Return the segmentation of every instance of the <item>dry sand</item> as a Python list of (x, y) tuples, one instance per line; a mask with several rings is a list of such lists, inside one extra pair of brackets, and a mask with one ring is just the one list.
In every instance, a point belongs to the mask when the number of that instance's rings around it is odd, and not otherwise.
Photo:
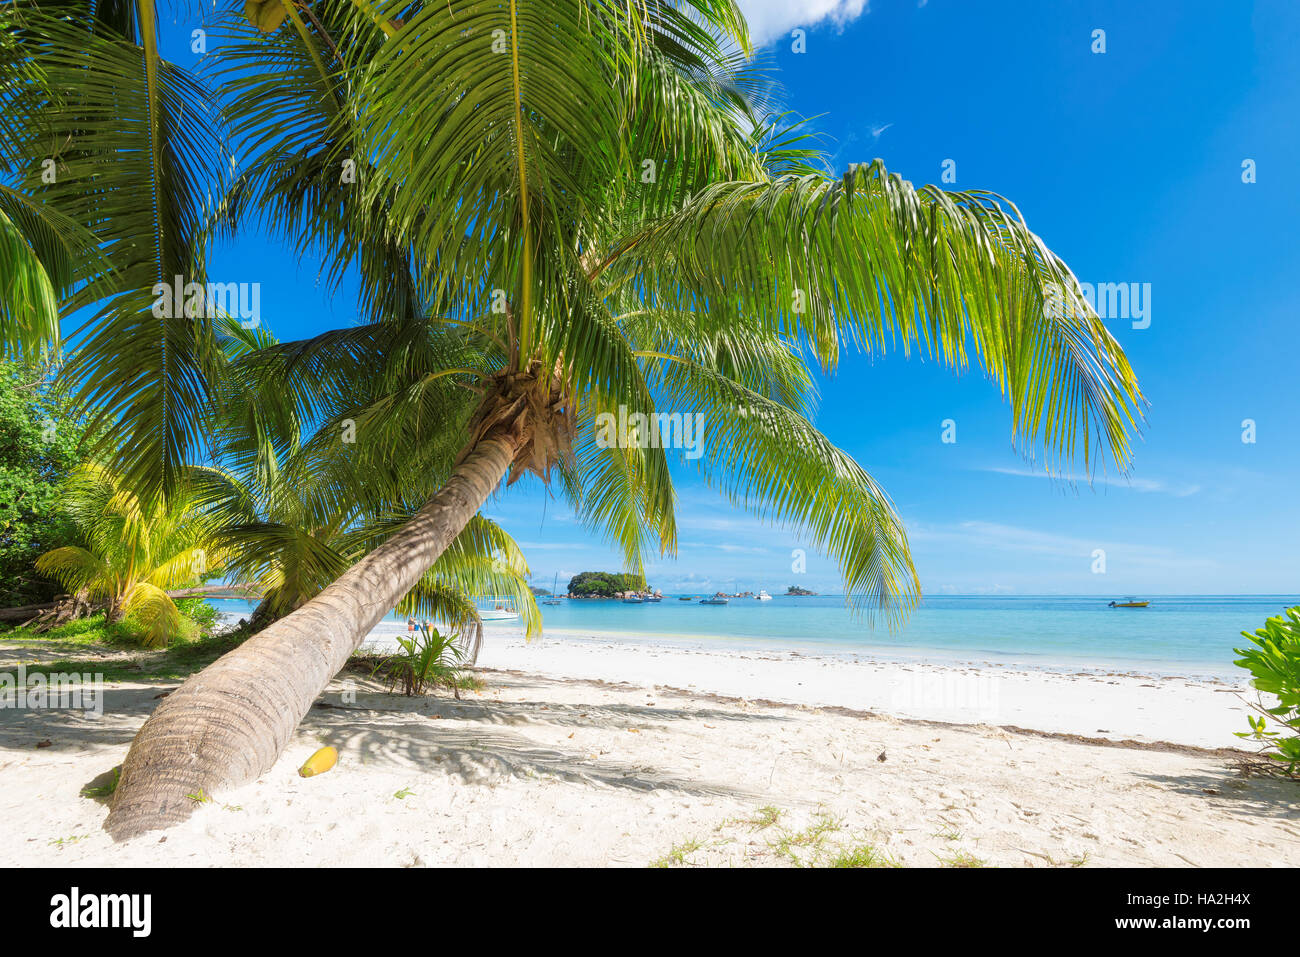
[[(720, 651), (709, 648), (605, 638), (549, 637), (526, 643), (516, 629), (500, 627), (490, 632), (479, 663), (489, 667), (557, 677), (620, 680), (807, 705), (831, 705), (955, 723), (1006, 725), (1124, 740), (1164, 741), (1208, 747), (1235, 747), (1241, 742), (1233, 733), (1247, 728), (1246, 681), (1221, 677), (1125, 673), (1106, 669), (1055, 671), (991, 662), (892, 660), (860, 655), (819, 656), (779, 650)], [(377, 632), (371, 642), (384, 643)]]
[[(697, 691), (484, 669), (483, 693), (410, 699), (384, 693), (364, 680), (336, 681), (309, 714), (281, 760), (258, 781), (201, 806), (188, 824), (116, 846), (103, 833), (104, 802), (81, 791), (121, 761), (136, 730), (168, 685), (120, 684), (107, 688), (104, 715), (97, 719), (65, 711), (0, 709), (0, 816), (9, 839), (0, 844), (0, 865), (648, 865), (746, 865), (825, 864), (862, 850), (910, 867), (981, 863), (992, 866), (1300, 866), (1300, 785), (1238, 777), (1228, 767), (1229, 752), (1182, 746), (1127, 744), (824, 708), (729, 699)], [(295, 773), (307, 756), (326, 743), (342, 754), (334, 771), (306, 780)], [(679, 662), (676, 673), (695, 681), (705, 672)], [(1203, 700), (1227, 699), (1206, 685)]]

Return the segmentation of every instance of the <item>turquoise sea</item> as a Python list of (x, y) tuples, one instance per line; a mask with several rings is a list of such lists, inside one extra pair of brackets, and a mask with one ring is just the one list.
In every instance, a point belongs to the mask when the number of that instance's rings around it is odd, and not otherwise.
[[(616, 601), (565, 601), (559, 606), (542, 606), (545, 636), (659, 643), (714, 649), (798, 651), (807, 654), (862, 654), (897, 659), (991, 662), (1051, 669), (1111, 669), (1173, 675), (1243, 676), (1233, 665), (1233, 649), (1245, 643), (1239, 632), (1259, 628), (1266, 618), (1300, 602), (1298, 596), (1154, 596), (1146, 609), (1110, 609), (1101, 597), (927, 597), (897, 632), (850, 615), (841, 596), (776, 597), (771, 601), (737, 598), (725, 606), (705, 606), (668, 596), (661, 603), (627, 604)], [(235, 619), (251, 613), (248, 602), (217, 600), (212, 604)]]

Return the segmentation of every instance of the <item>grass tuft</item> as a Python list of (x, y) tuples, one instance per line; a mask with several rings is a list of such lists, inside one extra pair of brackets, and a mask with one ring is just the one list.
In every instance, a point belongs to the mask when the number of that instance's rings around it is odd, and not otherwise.
[(902, 864), (869, 844), (865, 844), (842, 850), (831, 860), (829, 866), (833, 868), (901, 868)]

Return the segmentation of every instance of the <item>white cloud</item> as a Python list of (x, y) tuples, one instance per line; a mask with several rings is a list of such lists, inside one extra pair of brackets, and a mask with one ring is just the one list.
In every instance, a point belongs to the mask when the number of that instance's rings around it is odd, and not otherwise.
[(1103, 478), (1094, 478), (1090, 484), (1086, 477), (1066, 474), (1059, 475), (1040, 470), (997, 467), (988, 467), (981, 471), (1024, 477), (1052, 479), (1061, 483), (1124, 488), (1139, 492), (1168, 494), (1178, 497), (1186, 497), (1198, 493), (1201, 489), (1201, 485), (1181, 483), (1171, 483), (1160, 480), (1133, 477), (1110, 480)]
[(807, 30), (829, 21), (839, 29), (843, 29), (847, 24), (867, 11), (869, 0), (737, 0), (747, 19), (755, 47), (762, 47), (782, 36), (788, 36), (790, 31), (797, 27)]

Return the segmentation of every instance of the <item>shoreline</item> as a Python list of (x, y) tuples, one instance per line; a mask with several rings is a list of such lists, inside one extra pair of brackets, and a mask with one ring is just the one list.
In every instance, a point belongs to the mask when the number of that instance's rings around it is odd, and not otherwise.
[[(713, 694), (740, 699), (806, 707), (834, 707), (903, 719), (932, 720), (954, 725), (1012, 727), (1092, 738), (1157, 742), (1215, 749), (1239, 747), (1242, 742), (1233, 734), (1246, 728), (1247, 700), (1254, 694), (1247, 681), (1211, 676), (1147, 674), (1101, 668), (1062, 670), (990, 663), (890, 660), (861, 655), (818, 656), (797, 651), (691, 648), (649, 640), (627, 641), (612, 636), (577, 639), (552, 635), (526, 642), (516, 628), (487, 628), (479, 668), (564, 679), (621, 682), (648, 689), (677, 688), (688, 694)], [(385, 649), (384, 636), (399, 632), (381, 625), (366, 642), (368, 648)]]
[[(597, 632), (562, 627), (550, 629), (533, 642), (552, 640), (664, 647), (691, 652), (875, 662), (904, 665), (931, 665), (946, 667), (1006, 668), (1038, 673), (1119, 675), (1159, 680), (1171, 678), (1194, 681), (1232, 683), (1241, 669), (1207, 662), (1185, 666), (1156, 659), (1110, 659), (1043, 655), (1040, 663), (1023, 660), (1025, 655), (988, 649), (962, 650), (918, 646), (909, 652), (896, 646), (862, 645), (850, 650), (835, 641), (822, 644), (801, 639), (797, 649), (787, 639), (707, 633), (679, 634), (642, 630), (635, 632)], [(521, 629), (492, 628), (489, 623), (484, 635), (522, 639)], [(383, 622), (371, 635), (391, 634)]]

